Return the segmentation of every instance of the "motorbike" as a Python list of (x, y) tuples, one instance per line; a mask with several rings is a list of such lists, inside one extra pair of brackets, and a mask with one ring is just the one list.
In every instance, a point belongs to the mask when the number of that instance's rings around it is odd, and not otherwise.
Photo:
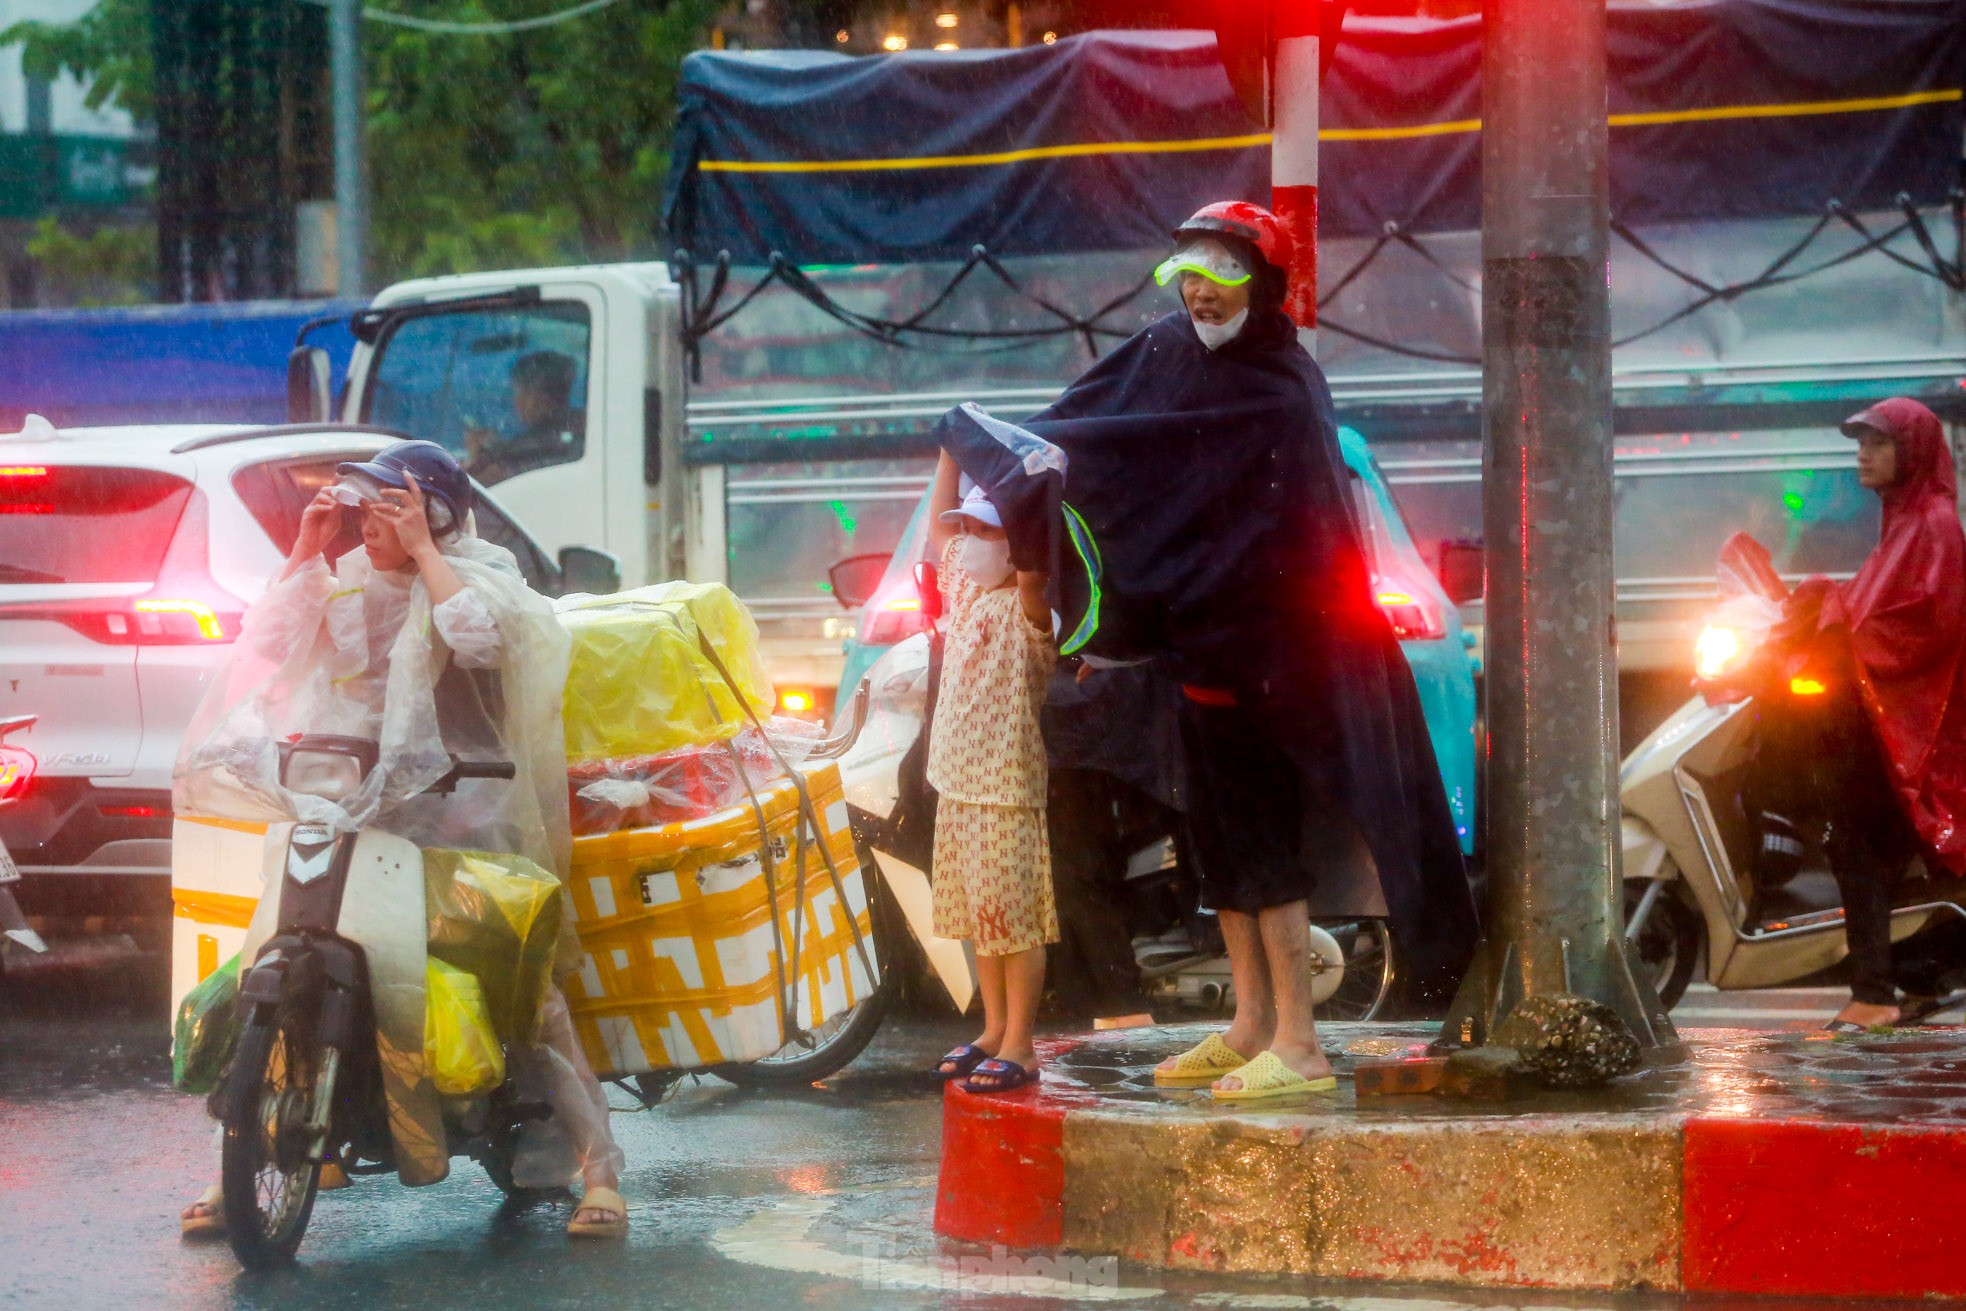
[[(31, 953), (36, 956), (47, 956), (49, 946), (29, 924), (13, 894), (12, 887), (21, 881), (21, 871), (4, 844), (0, 841), (0, 972), (4, 972), (5, 958), (16, 952)], [(18, 797), (32, 779), (36, 766), (33, 756), (22, 748), (7, 745), (4, 740), (7, 735), (27, 729), (37, 722), (37, 715), (24, 715), (0, 719), (0, 806)]]
[[(1763, 547), (1737, 533), (1721, 550), (1722, 601), (1700, 634), (1695, 648), (1696, 694), (1626, 757), (1620, 771), (1626, 934), (1668, 1009), (1684, 995), (1696, 967), (1704, 961), (1706, 981), (1725, 991), (1822, 983), (1847, 955), (1842, 900), (1817, 840), (1757, 806), (1747, 777), (1756, 744), (1757, 708), (1768, 697), (1789, 697), (1801, 711), (1833, 691), (1825, 676), (1799, 676), (1747, 695), (1729, 677), (1747, 664), (1788, 591)], [(1955, 880), (1931, 880), (1920, 865), (1902, 882), (1890, 922), (1894, 943), (1953, 919), (1966, 920), (1966, 894)]]
[[(887, 649), (869, 670), (856, 694), (857, 741), (840, 760), (850, 814), (865, 863), (878, 864), (882, 880), (923, 950), (928, 965), (959, 1010), (965, 1010), (974, 991), (974, 958), (966, 945), (934, 937), (930, 920), (931, 891), (920, 839), (908, 841), (909, 792), (924, 786), (905, 766), (928, 718), (931, 687), (939, 667), (937, 627), (942, 603), (934, 564), (923, 562), (914, 568), (918, 604), (930, 626)], [(1127, 863), (1124, 904), (1143, 987), (1150, 1001), (1213, 1011), (1232, 1010), (1235, 997), (1226, 951), (1215, 915), (1199, 905), (1199, 883), (1180, 860), (1177, 840), (1164, 829), (1143, 829)], [(1387, 1015), (1395, 1004), (1399, 982), (1397, 949), (1386, 921), (1375, 917), (1314, 919), (1310, 963), (1313, 1000), (1324, 1018), (1365, 1021)]]
[[(306, 822), (277, 826), (269, 837), (269, 897), (276, 898), (272, 934), (241, 973), (237, 1015), (240, 1027), (229, 1073), (215, 1092), (222, 1130), (221, 1187), (230, 1240), (239, 1261), (252, 1270), (290, 1260), (306, 1232), (325, 1160), (333, 1159), (352, 1175), (393, 1172), (395, 1153), (378, 1048), (373, 956), (411, 939), (420, 949), (424, 932), (422, 854), (415, 844), (375, 828), (350, 833)], [(507, 1194), (516, 1193), (511, 1166), (521, 1126), (551, 1113), (547, 1105), (520, 1103), (509, 1080), (482, 1098), (445, 1100), (443, 1119), (447, 1156), (470, 1155)], [(290, 791), (336, 799), (375, 766), (374, 741), (315, 734), (282, 745), (282, 782)], [(454, 761), (453, 768), (428, 791), (448, 794), (463, 779), (512, 779), (511, 763)], [(409, 903), (397, 892), (413, 887)]]

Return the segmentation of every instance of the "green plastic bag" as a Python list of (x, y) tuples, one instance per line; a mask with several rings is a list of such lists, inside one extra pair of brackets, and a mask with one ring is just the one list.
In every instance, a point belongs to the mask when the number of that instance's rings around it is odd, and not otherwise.
[(425, 1054), (427, 1069), (440, 1095), (451, 1097), (470, 1097), (488, 1093), (504, 1081), (506, 1065), (478, 978), (432, 957), (427, 961)]
[(174, 1086), (181, 1091), (201, 1095), (213, 1090), (232, 1057), (240, 1029), (237, 1004), (240, 987), (240, 959), (237, 953), (190, 990), (179, 1004), (174, 1026), (172, 1056)]
[(423, 851), (429, 955), (477, 978), (498, 1038), (509, 1046), (530, 1046), (536, 1041), (545, 992), (551, 981), (561, 928), (562, 892), (556, 876), (522, 856), (430, 848)]

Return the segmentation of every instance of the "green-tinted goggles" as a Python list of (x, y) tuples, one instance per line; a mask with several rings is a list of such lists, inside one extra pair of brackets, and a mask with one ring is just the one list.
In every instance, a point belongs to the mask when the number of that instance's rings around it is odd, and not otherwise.
[(1252, 275), (1242, 264), (1226, 251), (1216, 246), (1200, 245), (1178, 251), (1158, 266), (1154, 273), (1157, 284), (1164, 287), (1185, 273), (1195, 273), (1223, 286), (1238, 286), (1250, 282)]

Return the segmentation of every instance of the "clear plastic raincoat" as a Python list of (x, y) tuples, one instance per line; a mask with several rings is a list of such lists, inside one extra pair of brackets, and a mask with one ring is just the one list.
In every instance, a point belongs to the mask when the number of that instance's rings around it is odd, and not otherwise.
[[(248, 613), (241, 641), (192, 722), (174, 774), (176, 813), (275, 823), (304, 819), (352, 832), (372, 824), (424, 847), (521, 855), (564, 880), (571, 852), (561, 711), (570, 644), (548, 601), (527, 586), (510, 552), (479, 539), (469, 521), (462, 531), (438, 541), (465, 590), (435, 607), (416, 571), (378, 572), (359, 548), (329, 565), (313, 561), (272, 586)], [(521, 1186), (563, 1186), (590, 1163), (618, 1170), (620, 1155), (608, 1132), (606, 1103), (574, 1036), (564, 998), (548, 988), (536, 1046), (514, 1049), (510, 1068), (523, 1100), (550, 1099), (555, 1113), (523, 1139), (514, 1177)], [(424, 945), (391, 932), (404, 959), (370, 963), (399, 1174), (406, 1184), (434, 1182), (447, 1172), (440, 1103), (423, 1061)], [(281, 784), (279, 743), (300, 732), (366, 737), (379, 743), (378, 765), (355, 791), (338, 801), (290, 791)], [(424, 793), (451, 768), (451, 758), (514, 763), (514, 780), (465, 780), (449, 796)], [(565, 894), (556, 978), (579, 965)], [(389, 891), (401, 920), (413, 910), (423, 925), (425, 888), (420, 884)], [(274, 928), (268, 897), (249, 932), (244, 958), (249, 961)]]

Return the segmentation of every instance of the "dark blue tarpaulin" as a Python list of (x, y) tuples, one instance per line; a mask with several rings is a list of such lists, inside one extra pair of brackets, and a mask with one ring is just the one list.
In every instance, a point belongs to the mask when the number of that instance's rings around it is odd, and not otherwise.
[(361, 305), (348, 302), (309, 301), (168, 305), (96, 310), (22, 311), (0, 314), (0, 431), (17, 431), (25, 414), (38, 412), (60, 427), (165, 422), (280, 423), (286, 420), (286, 360), (302, 323), (335, 313), (343, 320), (313, 332), (308, 342), (326, 348), (335, 364), (335, 387), (354, 346), (344, 320)]
[[(1268, 140), (1235, 99), (1207, 32), (1101, 32), (1020, 50), (929, 52), (859, 58), (819, 52), (697, 53), (685, 61), (667, 210), (669, 240), (702, 259), (727, 249), (739, 263), (761, 263), (774, 250), (805, 264), (961, 259), (979, 242), (1002, 255), (1155, 247), (1175, 222), (1212, 199), (1268, 197)], [(1819, 213), (1833, 200), (1855, 210), (1941, 202), (1959, 180), (1963, 11), (1951, 0), (1711, 0), (1684, 5), (1612, 4), (1609, 31), (1613, 217), (1630, 224)], [(1376, 235), (1389, 220), (1417, 233), (1479, 226), (1480, 20), (1349, 19), (1322, 98), (1321, 229), (1328, 236)]]

